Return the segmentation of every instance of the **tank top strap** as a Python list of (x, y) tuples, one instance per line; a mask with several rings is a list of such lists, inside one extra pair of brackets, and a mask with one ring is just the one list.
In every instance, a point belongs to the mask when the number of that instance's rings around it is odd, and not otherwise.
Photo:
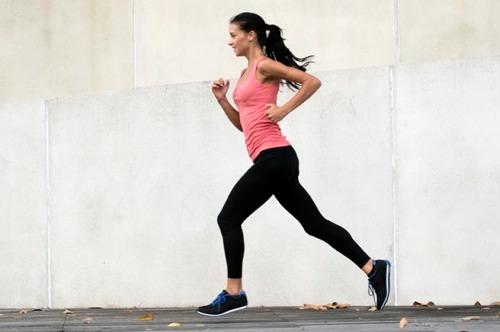
[(258, 64), (261, 60), (265, 59), (265, 56), (262, 56), (256, 60), (254, 65), (252, 69), (252, 73), (254, 77), (255, 77)]

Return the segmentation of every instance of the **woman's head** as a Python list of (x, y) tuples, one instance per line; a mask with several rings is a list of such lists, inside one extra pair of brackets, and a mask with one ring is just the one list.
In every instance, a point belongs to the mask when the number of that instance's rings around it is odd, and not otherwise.
[[(285, 46), (281, 28), (273, 24), (266, 24), (262, 17), (256, 14), (247, 12), (243, 12), (235, 16), (230, 19), (229, 31), (231, 38), (229, 44), (234, 50), (237, 56), (246, 54), (252, 45), (261, 48), (266, 56), (289, 66), (305, 71), (307, 66), (314, 61), (309, 61), (313, 56), (309, 56), (302, 58), (297, 57)], [(299, 88), (301, 84), (294, 82), (286, 81), (286, 85), (293, 90)], [(297, 62), (303, 62), (302, 66)]]

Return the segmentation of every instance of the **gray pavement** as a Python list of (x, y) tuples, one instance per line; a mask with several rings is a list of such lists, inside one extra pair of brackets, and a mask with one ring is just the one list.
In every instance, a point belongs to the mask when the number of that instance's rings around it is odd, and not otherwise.
[[(63, 314), (64, 310), (56, 309), (46, 309), (21, 313), (19, 309), (0, 309), (0, 331), (32, 332), (77, 331), (210, 331), (271, 331), (275, 332), (286, 331), (412, 331), (479, 331), (483, 332), (500, 331), (500, 306), (481, 307), (467, 306), (402, 307), (388, 307), (380, 312), (369, 312), (367, 307), (354, 307), (324, 311), (300, 310), (296, 307), (254, 307), (217, 318), (204, 317), (196, 313), (194, 308), (93, 309), (70, 309), (74, 314)], [(404, 329), (400, 329), (399, 322), (404, 317), (408, 320), (408, 324)], [(139, 320), (145, 314), (153, 314), (153, 320)], [(464, 320), (463, 317), (479, 316), (478, 320)], [(179, 327), (168, 327), (172, 323), (180, 323)]]

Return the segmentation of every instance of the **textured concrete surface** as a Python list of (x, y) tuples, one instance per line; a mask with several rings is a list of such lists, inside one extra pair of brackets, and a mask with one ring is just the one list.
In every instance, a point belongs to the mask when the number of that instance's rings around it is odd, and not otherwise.
[(283, 28), (287, 44), (296, 56), (316, 55), (315, 63), (311, 67), (314, 72), (361, 67), (500, 55), (500, 23), (496, 18), (500, 13), (500, 3), (496, 0), (321, 0), (309, 1), (289, 0), (284, 7), (282, 1), (256, 0), (223, 0), (214, 5), (214, 1), (194, 0), (108, 0), (104, 1), (24, 0), (1, 0), (0, 8), (0, 102), (45, 99), (168, 84), (210, 80), (220, 77), (236, 77), (245, 62), (235, 57), (228, 45), (227, 23), (230, 17), (242, 11), (253, 11)]
[(45, 137), (46, 133), (45, 104), (41, 102), (22, 102), (24, 103), (0, 104), (0, 251), (1, 255), (0, 290), (0, 307), (35, 306), (47, 306), (47, 220), (46, 155)]
[[(159, 308), (129, 309), (72, 309), (73, 314), (65, 314), (60, 310), (28, 311), (25, 315), (16, 310), (0, 310), (0, 330), (21, 332), (90, 331), (192, 331), (350, 331), (384, 332), (389, 331), (442, 331), (497, 332), (500, 328), (499, 307), (482, 308), (478, 307), (439, 307), (423, 308), (401, 307), (388, 307), (382, 312), (368, 312), (366, 307), (353, 307), (341, 310), (319, 311), (299, 310), (295, 307), (254, 307), (246, 310), (214, 318), (202, 316), (196, 313), (194, 308), (172, 309)], [(402, 330), (399, 325), (403, 316), (409, 322)], [(142, 321), (138, 318), (150, 313), (153, 320)], [(464, 320), (465, 317), (477, 316), (478, 320)], [(180, 323), (178, 327), (168, 327), (173, 323)]]
[(450, 59), (460, 59), (475, 57), (500, 55), (500, 22), (496, 19), (500, 14), (500, 2), (495, 0), (400, 0), (399, 4), (400, 40), (400, 59), (401, 63), (432, 61)]
[(133, 13), (132, 0), (108, 0), (104, 1), (94, 0), (73, 1), (47, 0), (1, 0), (0, 5), (0, 77), (0, 102), (24, 100), (49, 99), (56, 97), (122, 90), (133, 88), (134, 66)]
[(500, 80), (500, 63), (493, 59), (479, 61), (454, 61), (431, 64), (399, 67), (396, 71), (397, 157), (397, 246), (399, 294), (400, 305), (415, 300), (431, 299), (449, 304), (471, 303), (477, 299), (493, 302), (500, 293), (498, 278), (500, 267), (494, 263), (497, 259), (496, 251), (488, 248), (498, 248), (500, 183), (500, 144), (498, 111)]
[[(52, 307), (97, 305), (107, 307), (146, 306), (178, 306), (198, 304), (199, 297), (208, 298), (224, 286), (226, 269), (221, 239), (216, 218), (231, 188), (251, 164), (244, 143), (242, 133), (233, 128), (216, 104), (206, 84), (197, 83), (135, 90), (127, 93), (62, 99), (49, 102), (51, 201)], [(284, 121), (284, 132), (297, 150), (301, 163), (301, 179), (325, 216), (347, 228), (370, 255), (391, 258), (392, 230), (390, 122), (387, 68), (375, 68), (322, 75), (323, 91)], [(244, 266), (246, 289), (254, 295), (255, 304), (284, 305), (309, 298), (325, 301), (335, 293), (339, 300), (363, 304), (371, 303), (366, 294), (366, 278), (358, 268), (326, 244), (306, 234), (298, 222), (273, 199), (244, 223), (246, 246)], [(280, 284), (279, 288), (258, 286)], [(125, 288), (129, 290), (125, 297), (121, 291)]]
[[(232, 127), (214, 100), (205, 82), (136, 89), (132, 91), (56, 99), (40, 104), (2, 104), (0, 129), (1, 222), (0, 243), (6, 268), (0, 271), (0, 278), (7, 286), (0, 289), (1, 306), (86, 307), (163, 307), (199, 305), (224, 287), (225, 261), (216, 217), (233, 185), (250, 165), (241, 133)], [(415, 300), (432, 300), (445, 305), (496, 301), (500, 292), (495, 276), (500, 272), (494, 264), (498, 250), (499, 187), (498, 120), (500, 58), (389, 67), (374, 67), (321, 73), (322, 89), (282, 122), (283, 131), (300, 155), (301, 180), (325, 216), (345, 227), (371, 256), (393, 259), (394, 290), (389, 304), (410, 304)], [(298, 223), (272, 199), (244, 223), (246, 246), (244, 287), (252, 296), (253, 305), (292, 305), (296, 303), (337, 301), (363, 305), (370, 304), (365, 276), (350, 262), (324, 243), (306, 235)], [(284, 87), (279, 104), (291, 95)]]
[[(246, 64), (245, 59), (235, 57), (233, 51), (227, 44), (229, 39), (228, 28), (229, 19), (238, 13), (248, 11), (258, 13), (268, 22), (282, 27), (287, 46), (300, 58), (314, 53), (316, 63), (311, 65), (312, 70), (316, 72), (335, 69), (393, 64), (394, 60), (394, 0), (367, 1), (335, 0), (318, 0), (306, 2), (295, 0), (288, 1), (284, 7), (281, 1), (251, 0), (224, 1), (215, 7), (213, 1), (195, 0), (173, 0), (167, 1), (155, 0), (135, 2), (137, 54), (137, 86), (149, 86), (162, 84), (210, 80), (220, 77), (235, 77)], [(200, 58), (200, 50), (207, 50)], [(182, 66), (183, 71), (177, 70)]]

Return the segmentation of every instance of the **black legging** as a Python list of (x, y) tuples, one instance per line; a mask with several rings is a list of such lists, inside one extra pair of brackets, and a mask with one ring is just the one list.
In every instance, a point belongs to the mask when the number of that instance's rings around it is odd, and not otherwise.
[(290, 146), (263, 150), (252, 165), (236, 184), (230, 193), (218, 217), (218, 223), (222, 234), (227, 266), (228, 278), (242, 278), (242, 264), (244, 252), (244, 241), (241, 226), (245, 219), (249, 216), (263, 204), (274, 194), (281, 205), (300, 222), (306, 232), (310, 235), (323, 240), (352, 261), (360, 268), (364, 266), (370, 258), (359, 246), (345, 229), (324, 218), (309, 195), (299, 182), (298, 178), (299, 172), (299, 162), (294, 149)]

